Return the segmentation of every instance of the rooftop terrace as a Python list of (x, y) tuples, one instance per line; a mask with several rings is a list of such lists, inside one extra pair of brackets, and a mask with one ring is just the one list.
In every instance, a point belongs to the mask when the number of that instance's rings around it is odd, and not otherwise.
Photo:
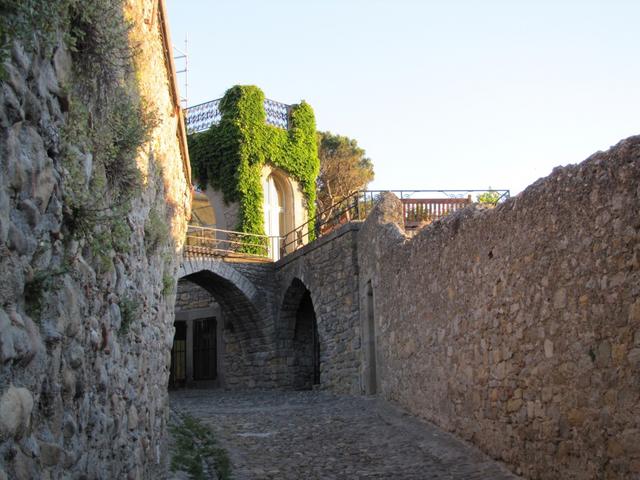
[[(219, 123), (222, 117), (222, 113), (220, 109), (221, 98), (214, 100), (189, 107), (185, 110), (186, 118), (186, 127), (188, 133), (195, 133), (207, 130), (213, 125)], [(289, 128), (289, 121), (290, 105), (264, 98), (264, 106), (266, 114), (266, 123), (285, 130)]]

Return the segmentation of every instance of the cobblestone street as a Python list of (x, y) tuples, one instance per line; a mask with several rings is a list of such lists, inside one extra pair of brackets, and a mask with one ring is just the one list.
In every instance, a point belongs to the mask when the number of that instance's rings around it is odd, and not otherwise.
[(287, 391), (226, 392), (218, 390), (184, 390), (171, 393), (171, 408), (179, 413), (191, 415), (212, 429), (220, 446), (227, 450), (232, 464), (232, 478), (239, 480), (277, 479), (282, 480), (317, 479), (328, 480), (373, 479), (465, 479), (516, 479), (505, 468), (473, 448), (431, 425), (419, 421), (375, 398), (346, 396), (314, 391), (297, 392)]

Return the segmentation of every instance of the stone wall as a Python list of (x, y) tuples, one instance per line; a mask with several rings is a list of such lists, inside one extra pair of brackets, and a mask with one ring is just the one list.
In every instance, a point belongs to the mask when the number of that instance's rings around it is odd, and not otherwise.
[[(359, 232), (360, 304), (366, 301), (368, 281), (372, 281), (377, 388), (382, 396), (470, 441), (526, 477), (539, 479), (640, 478), (640, 227), (640, 137), (632, 137), (605, 153), (598, 153), (579, 165), (555, 169), (549, 177), (539, 180), (522, 193), (493, 209), (471, 207), (427, 227), (409, 241), (398, 226), (401, 205), (395, 198), (387, 197)], [(370, 365), (364, 361), (363, 375)]]
[(309, 291), (317, 325), (320, 347), (320, 387), (341, 392), (357, 393), (361, 391), (359, 370), (360, 366), (360, 326), (358, 296), (358, 276), (356, 242), (359, 223), (351, 223), (275, 263), (234, 261), (218, 259), (192, 258), (185, 261), (179, 273), (182, 278), (179, 284), (176, 312), (199, 308), (212, 298), (220, 305), (223, 320), (222, 363), (219, 367), (224, 379), (222, 386), (229, 388), (310, 388), (309, 377), (313, 371), (312, 360), (313, 350), (311, 341), (313, 326), (307, 314), (303, 320), (305, 331), (296, 333), (298, 312), (303, 302), (305, 292)]
[[(126, 213), (115, 218), (107, 210), (91, 209), (104, 196), (114, 195), (114, 191), (91, 182), (99, 175), (95, 146), (75, 130), (83, 128), (70, 122), (70, 109), (81, 106), (91, 113), (100, 109), (100, 96), (81, 101), (79, 81), (83, 69), (62, 39), (53, 45), (15, 43), (6, 66), (7, 80), (0, 83), (0, 311), (0, 479), (65, 478), (151, 478), (160, 467), (167, 414), (168, 361), (173, 331), (173, 297), (171, 290), (190, 207), (188, 161), (180, 141), (181, 124), (163, 37), (162, 4), (149, 0), (131, 0), (119, 13), (133, 22), (130, 34), (137, 47), (133, 71), (117, 65), (107, 72), (127, 86), (139, 82), (130, 97), (143, 99), (155, 113), (155, 123), (144, 146), (123, 161), (141, 172), (142, 184)], [(126, 241), (117, 245), (110, 240), (110, 225), (117, 225)], [(148, 227), (148, 214), (157, 211), (155, 232)], [(85, 203), (71, 204), (81, 193), (87, 197)], [(85, 117), (90, 128), (99, 127)], [(106, 183), (121, 181), (111, 176)], [(126, 40), (117, 44), (127, 49)]]
[(179, 315), (203, 303), (207, 297), (219, 305), (222, 322), (219, 371), (222, 386), (226, 388), (268, 388), (285, 387), (288, 383), (286, 357), (277, 344), (276, 326), (274, 321), (277, 286), (274, 280), (274, 266), (272, 262), (223, 260), (219, 258), (193, 258), (185, 259), (179, 273), (182, 279), (179, 283), (176, 311)]
[(285, 385), (284, 360), (276, 342), (274, 311), (277, 286), (274, 281), (274, 267), (272, 263), (252, 262), (232, 262), (230, 266), (259, 291), (254, 305), (259, 319), (256, 323), (229, 308), (224, 308), (224, 300), (222, 310), (224, 322), (223, 336), (224, 344), (224, 387), (237, 389), (248, 388), (277, 388)]
[(183, 279), (178, 281), (176, 297), (175, 310), (176, 312), (200, 309), (206, 309), (215, 307), (217, 304), (213, 296), (208, 291), (194, 283)]
[[(640, 137), (633, 137), (579, 165), (557, 169), (496, 209), (474, 205), (426, 227), (411, 239), (402, 231), (402, 208), (397, 198), (387, 194), (366, 222), (346, 225), (271, 265), (218, 262), (221, 267), (204, 262), (188, 270), (214, 272), (202, 285), (221, 301), (241, 305), (232, 314), (241, 329), (240, 349), (245, 355), (236, 386), (307, 387), (310, 368), (309, 327), (301, 335), (295, 332), (306, 293), (310, 294), (320, 342), (320, 387), (346, 393), (374, 392), (472, 442), (526, 478), (634, 478), (640, 475), (639, 371), (640, 358)], [(220, 284), (225, 278), (243, 292), (240, 297)]]
[[(295, 352), (286, 350), (293, 348), (295, 326), (292, 322), (301, 297), (297, 288), (290, 288), (296, 278), (309, 290), (316, 318), (320, 345), (320, 387), (340, 392), (353, 393), (360, 393), (360, 341), (361, 335), (359, 313), (357, 253), (356, 246), (359, 223), (351, 223), (309, 245), (304, 247), (276, 263), (276, 276), (281, 295), (278, 305), (276, 327), (279, 337), (279, 342), (287, 358), (295, 358)], [(295, 368), (288, 371), (292, 377), (291, 386), (296, 375)], [(289, 295), (296, 296), (296, 301), (291, 301)]]

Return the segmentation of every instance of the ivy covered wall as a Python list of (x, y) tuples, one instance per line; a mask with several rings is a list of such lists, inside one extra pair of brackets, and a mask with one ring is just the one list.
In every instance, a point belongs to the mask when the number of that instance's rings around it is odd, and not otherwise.
[[(234, 86), (227, 91), (220, 103), (221, 121), (204, 132), (189, 135), (189, 149), (194, 179), (203, 187), (210, 186), (223, 193), (225, 202), (238, 202), (240, 209), (237, 231), (264, 235), (263, 192), (261, 181), (262, 166), (266, 163), (281, 169), (299, 182), (307, 201), (309, 219), (315, 216), (316, 178), (319, 172), (319, 163), (317, 151), (315, 117), (312, 109), (306, 102), (291, 106), (288, 131), (268, 124), (264, 107), (264, 94), (257, 86)], [(308, 227), (313, 232), (313, 224)]]

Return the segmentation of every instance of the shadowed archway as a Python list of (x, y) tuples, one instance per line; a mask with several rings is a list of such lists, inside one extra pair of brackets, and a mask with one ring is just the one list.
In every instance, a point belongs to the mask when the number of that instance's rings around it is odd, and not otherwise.
[(288, 356), (291, 367), (292, 387), (298, 389), (310, 389), (320, 384), (320, 339), (318, 333), (317, 321), (311, 293), (301, 280), (295, 278), (285, 293), (281, 308), (280, 317), (281, 325), (284, 329), (285, 341), (289, 351)]
[[(179, 268), (180, 277), (176, 299), (176, 336), (174, 340), (174, 352), (179, 346), (183, 357), (185, 380), (182, 384), (197, 384), (197, 380), (209, 380), (219, 386), (240, 388), (266, 386), (272, 379), (264, 360), (274, 349), (264, 305), (264, 298), (250, 281), (231, 266), (219, 260), (189, 259)], [(172, 374), (175, 379), (180, 360), (177, 356), (172, 359)]]
[(234, 330), (238, 332), (242, 332), (243, 338), (250, 339), (259, 335), (263, 323), (255, 306), (241, 289), (230, 280), (208, 270), (203, 270), (183, 277), (182, 280), (186, 280), (200, 286), (212, 295), (221, 307), (226, 319), (226, 323), (232, 322)]

